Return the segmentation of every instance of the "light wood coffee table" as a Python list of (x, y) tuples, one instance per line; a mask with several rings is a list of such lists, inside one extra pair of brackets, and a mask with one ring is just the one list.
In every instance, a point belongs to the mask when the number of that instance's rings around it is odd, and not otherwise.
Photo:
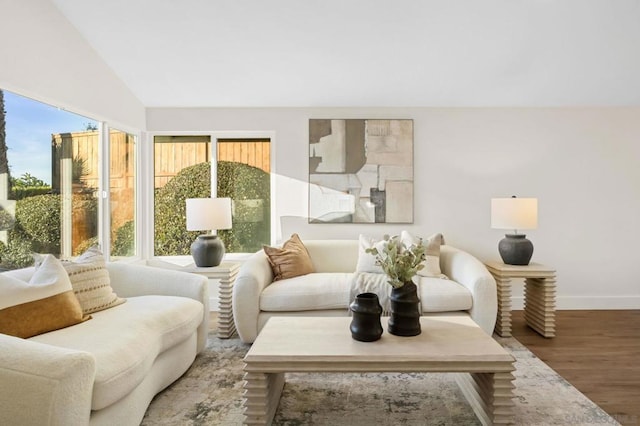
[(245, 357), (245, 382), (244, 387), (245, 425), (270, 425), (277, 408), (285, 380), (284, 372), (447, 372), (456, 373), (456, 380), (480, 421), (484, 424), (513, 424), (513, 384), (514, 358), (466, 316), (421, 317), (422, 334), (412, 337), (400, 337), (389, 334), (386, 329), (387, 318), (381, 319), (385, 330), (381, 339), (375, 342), (360, 342), (352, 339), (349, 329), (350, 317), (274, 317), (269, 319)]

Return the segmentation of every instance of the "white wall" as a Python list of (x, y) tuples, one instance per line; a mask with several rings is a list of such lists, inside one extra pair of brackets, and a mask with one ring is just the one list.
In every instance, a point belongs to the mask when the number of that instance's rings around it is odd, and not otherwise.
[(94, 119), (106, 121), (117, 127), (125, 127), (129, 130), (144, 129), (145, 117), (144, 106), (101, 59), (92, 48), (49, 0), (30, 0), (26, 1), (0, 0), (0, 88), (8, 90)]
[(307, 217), (308, 142), (308, 118), (408, 118), (414, 120), (415, 192), (414, 223), (410, 225), (328, 225), (300, 223), (295, 229), (303, 238), (357, 238), (359, 233), (378, 235), (408, 229), (421, 236), (441, 231), (449, 244), (468, 250), (481, 259), (498, 258), (497, 243), (502, 237), (503, 231), (490, 229), (490, 201), (492, 197), (513, 195), (539, 198), (539, 228), (527, 232), (535, 247), (533, 261), (554, 266), (558, 274), (558, 308), (566, 309), (640, 308), (640, 266), (638, 244), (640, 230), (640, 108), (478, 109), (414, 108), (306, 108), (225, 109), (208, 108), (187, 109), (151, 108), (147, 110), (147, 130), (152, 131), (227, 131), (254, 130), (275, 131), (276, 215)]

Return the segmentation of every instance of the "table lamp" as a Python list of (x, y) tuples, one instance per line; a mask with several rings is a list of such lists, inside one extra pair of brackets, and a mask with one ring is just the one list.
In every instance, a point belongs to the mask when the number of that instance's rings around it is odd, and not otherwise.
[(527, 229), (533, 229), (537, 228), (537, 198), (517, 198), (513, 196), (510, 198), (493, 198), (491, 201), (491, 227), (495, 229), (509, 229), (513, 230), (513, 234), (506, 234), (504, 238), (499, 242), (499, 253), (504, 263), (511, 265), (528, 265), (533, 253), (533, 245), (531, 241), (527, 239), (525, 234), (518, 234), (518, 230)]
[[(231, 229), (232, 225), (231, 198), (191, 198), (186, 200), (186, 226), (188, 231), (194, 231)], [(220, 264), (225, 253), (224, 243), (218, 238), (215, 232), (199, 235), (191, 246), (191, 253), (197, 267), (214, 267)]]

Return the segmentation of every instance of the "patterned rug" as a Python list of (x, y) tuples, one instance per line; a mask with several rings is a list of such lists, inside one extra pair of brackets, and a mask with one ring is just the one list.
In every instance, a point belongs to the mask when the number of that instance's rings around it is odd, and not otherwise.
[[(309, 425), (474, 425), (480, 424), (451, 375), (442, 373), (418, 374), (397, 373), (335, 374), (312, 374), (292, 373), (286, 375), (286, 383), (273, 424), (290, 426)], [(180, 379), (156, 396), (143, 419), (142, 425), (241, 425), (243, 421), (242, 389), (243, 383), (242, 360), (250, 346), (241, 343), (238, 337), (222, 341), (212, 332), (209, 336), (207, 348)], [(499, 342), (516, 358), (515, 425), (609, 425), (618, 423), (513, 338), (497, 338)]]

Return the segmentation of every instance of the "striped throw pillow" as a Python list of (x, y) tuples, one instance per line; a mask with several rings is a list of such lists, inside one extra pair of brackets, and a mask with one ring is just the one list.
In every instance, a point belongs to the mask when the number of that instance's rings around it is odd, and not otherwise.
[(110, 285), (110, 280), (104, 257), (101, 251), (96, 247), (92, 247), (73, 261), (67, 261), (62, 263), (68, 274), (75, 294), (80, 304), (85, 315), (93, 313), (113, 307), (124, 303), (126, 299), (118, 297)]

